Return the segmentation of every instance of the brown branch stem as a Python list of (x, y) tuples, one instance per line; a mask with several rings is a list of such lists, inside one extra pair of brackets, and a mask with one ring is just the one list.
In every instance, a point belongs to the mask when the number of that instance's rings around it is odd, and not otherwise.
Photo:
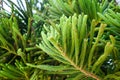
[(74, 65), (74, 69), (75, 68), (86, 75), (86, 76), (91, 77), (97, 80), (100, 80), (100, 78), (96, 75), (85, 70), (84, 70), (76, 65), (72, 60), (71, 62), (71, 58), (70, 60), (66, 55), (63, 56), (70, 62), (73, 67)]
[(69, 59), (68, 55), (67, 57), (65, 52), (64, 54), (64, 50), (63, 52), (62, 48), (58, 47), (57, 48), (60, 52), (62, 56), (66, 58), (66, 60), (68, 60), (74, 68), (75, 68), (86, 75), (87, 77), (91, 77), (97, 80), (101, 80), (98, 76), (94, 74), (83, 69), (79, 67), (70, 59)]

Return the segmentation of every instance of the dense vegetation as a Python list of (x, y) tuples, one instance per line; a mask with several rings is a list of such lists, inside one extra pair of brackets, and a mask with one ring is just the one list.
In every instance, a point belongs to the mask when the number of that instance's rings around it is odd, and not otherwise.
[[(22, 0), (18, 0), (16, 5), (12, 0), (8, 0), (8, 2), (4, 2), (11, 8), (11, 12), (8, 12), (4, 9), (0, 11), (0, 80), (120, 80), (120, 30), (120, 6), (113, 0), (45, 0), (41, 3), (37, 0), (24, 0), (26, 5), (23, 4)], [(37, 3), (41, 4), (41, 8), (35, 5), (39, 4)]]

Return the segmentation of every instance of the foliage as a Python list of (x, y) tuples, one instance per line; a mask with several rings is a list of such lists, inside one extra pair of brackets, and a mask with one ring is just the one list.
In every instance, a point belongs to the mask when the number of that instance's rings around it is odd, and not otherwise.
[[(34, 63), (39, 64), (46, 63), (51, 61), (50, 59), (46, 61), (42, 61), (47, 57), (48, 57), (44, 52), (40, 50), (35, 46), (38, 42), (40, 40), (36, 35), (33, 25), (34, 24), (32, 14), (30, 17), (30, 13), (33, 14), (27, 10), (27, 11), (23, 9), (24, 7), (21, 1), (19, 0), (18, 1), (19, 5), (17, 5), (13, 2), (11, 0), (7, 1), (13, 6), (10, 8), (14, 10), (10, 13), (6, 13), (6, 16), (1, 17), (0, 22), (0, 51), (1, 49), (0, 56), (0, 79), (4, 80), (8, 79), (19, 80), (25, 80), (42, 79), (46, 80), (47, 77), (45, 76), (48, 76), (40, 73), (43, 73), (43, 70), (37, 70), (32, 68), (28, 66), (26, 66), (26, 63)], [(27, 8), (25, 6), (25, 9), (28, 9), (32, 10), (32, 7), (27, 6)], [(28, 2), (26, 2), (26, 6), (27, 5), (33, 6)], [(22, 5), (22, 9), (21, 7)]]
[[(29, 37), (28, 33), (27, 33), (23, 35), (20, 33), (20, 29), (18, 27), (17, 21), (15, 17), (11, 17), (10, 19), (6, 18), (2, 18), (1, 20), (0, 29), (0, 49), (1, 51), (0, 56), (1, 68), (2, 70), (0, 71), (0, 75), (5, 78), (8, 79), (6, 78), (15, 79), (25, 79), (30, 80), (27, 78), (29, 78), (32, 73), (33, 73), (29, 67), (25, 66), (26, 63), (31, 62), (37, 63), (38, 62), (42, 60), (44, 58), (39, 59), (40, 55), (42, 56), (45, 54), (42, 54), (43, 52), (37, 49), (39, 48), (35, 47), (35, 43), (32, 43), (36, 40), (34, 40), (34, 36), (33, 35), (30, 39)], [(11, 71), (15, 73), (13, 74), (11, 74)], [(39, 54), (39, 58), (38, 56)]]
[[(114, 35), (117, 41), (116, 44), (116, 45), (118, 48), (120, 44), (119, 43), (120, 34), (119, 30), (120, 24), (119, 19), (120, 21), (120, 12), (111, 10), (112, 9), (108, 9), (105, 13), (104, 15), (99, 13), (98, 12), (99, 16), (104, 20), (105, 24), (106, 22), (109, 26), (109, 28), (107, 28), (111, 33), (110, 34)], [(117, 9), (119, 10), (120, 8), (118, 6), (118, 8), (114, 10), (118, 10)]]
[[(78, 17), (75, 13), (74, 16), (68, 18), (64, 16), (60, 18), (60, 24), (56, 24), (56, 26), (47, 27), (45, 26), (47, 33), (42, 32), (42, 36), (43, 40), (38, 46), (49, 55), (59, 61), (63, 63), (64, 65), (64, 67), (58, 69), (53, 67), (53, 70), (49, 67), (47, 68), (45, 69), (47, 70), (54, 71), (58, 71), (57, 74), (59, 74), (62, 70), (62, 74), (63, 74), (67, 73), (65, 72), (71, 69), (77, 71), (76, 73), (77, 75), (73, 76), (74, 77), (69, 76), (68, 79), (71, 78), (78, 78), (79, 75), (80, 76), (82, 77), (78, 79), (82, 79), (85, 76), (89, 77), (87, 78), (91, 77), (98, 80), (101, 78), (106, 76), (104, 72), (102, 71), (101, 67), (102, 65), (109, 55), (114, 54), (112, 55), (117, 54), (113, 52), (114, 48), (115, 40), (113, 36), (111, 34), (110, 38), (111, 42), (110, 41), (102, 42), (104, 39), (102, 36), (104, 32), (104, 27), (105, 29), (106, 24), (101, 24), (98, 32), (95, 32), (95, 29), (97, 24), (95, 20), (92, 21), (91, 26), (89, 26), (85, 23), (87, 23), (87, 15), (78, 15)], [(95, 33), (98, 33), (97, 36), (94, 36)], [(67, 70), (62, 68), (67, 68), (65, 66), (68, 66)], [(38, 68), (42, 69), (43, 68), (39, 66)], [(91, 27), (89, 31), (88, 27)], [(30, 65), (31, 66), (35, 67), (36, 66)], [(78, 74), (78, 71), (80, 71), (80, 73)], [(102, 50), (101, 52), (98, 50)], [(98, 74), (99, 76), (99, 77), (97, 76)], [(75, 74), (74, 72), (73, 74)], [(81, 72), (81, 75), (80, 74)]]
[[(13, 14), (15, 14), (13, 15), (17, 18), (18, 22), (19, 25), (18, 25), (21, 31), (21, 33), (25, 33), (27, 30), (28, 20), (30, 17), (31, 19), (33, 15), (32, 10), (32, 0), (28, 1), (30, 0), (21, 1), (23, 0), (16, 0), (17, 2), (18, 3), (14, 3), (12, 0), (8, 0), (5, 2), (4, 0), (5, 5), (6, 4), (9, 8), (10, 6), (11, 12), (8, 12), (9, 15), (7, 16), (10, 17), (12, 13)], [(23, 4), (24, 2), (25, 4), (26, 5)]]
[(97, 13), (97, 12), (104, 13), (105, 10), (110, 7), (108, 0), (101, 0), (103, 1), (95, 0), (49, 0), (50, 6), (51, 4), (49, 12), (51, 15), (49, 16), (57, 19), (59, 19), (59, 16), (60, 18), (63, 14), (67, 16), (71, 16), (75, 13), (79, 14), (83, 13), (87, 14), (90, 20), (94, 19), (98, 19), (99, 20)]
[(119, 80), (120, 78), (120, 67), (119, 69), (120, 63), (120, 53), (119, 55), (120, 47), (120, 34), (119, 30), (120, 24), (120, 7), (116, 4), (114, 0), (108, 1), (110, 0), (44, 0), (41, 4), (42, 8), (40, 9), (36, 6), (35, 6), (38, 2), (38, 0), (25, 0), (25, 4), (24, 6), (22, 0), (17, 0), (17, 5), (11, 0), (7, 0), (9, 1), (5, 3), (11, 8), (11, 13), (3, 12), (0, 19), (0, 51), (1, 49), (0, 56), (0, 79), (3, 80)]

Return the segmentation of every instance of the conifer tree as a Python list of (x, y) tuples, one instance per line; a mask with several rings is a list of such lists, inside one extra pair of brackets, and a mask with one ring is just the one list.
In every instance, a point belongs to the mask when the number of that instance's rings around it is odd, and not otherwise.
[[(116, 2), (118, 1), (110, 0), (44, 0), (42, 4), (41, 2), (42, 8), (40, 11), (35, 5), (38, 0), (25, 0), (26, 6), (23, 5), (21, 0), (17, 0), (19, 5), (16, 5), (12, 0), (8, 0), (12, 11), (11, 13), (8, 13), (8, 15), (0, 18), (0, 51), (1, 49), (0, 56), (0, 79), (3, 80), (120, 80), (120, 53), (120, 34), (119, 30), (120, 26), (120, 6)], [(36, 10), (36, 13), (33, 13), (33, 10)]]

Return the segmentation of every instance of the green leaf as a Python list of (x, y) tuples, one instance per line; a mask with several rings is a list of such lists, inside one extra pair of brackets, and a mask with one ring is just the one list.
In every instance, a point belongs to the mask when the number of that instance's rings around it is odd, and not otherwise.
[(51, 71), (60, 71), (65, 70), (71, 67), (68, 66), (61, 66), (63, 65), (57, 66), (45, 65), (35, 65), (27, 63), (28, 66), (41, 69)]
[(94, 64), (92, 70), (93, 71), (98, 67), (96, 66), (100, 66), (100, 64), (101, 64), (105, 61), (108, 56), (112, 51), (114, 46), (113, 44), (110, 44), (110, 42), (108, 42), (105, 47), (104, 50), (103, 56), (102, 54)]
[(47, 74), (56, 74), (65, 75), (69, 75), (70, 73), (70, 75), (78, 73), (81, 73), (79, 71), (72, 69), (67, 69), (63, 71), (58, 71), (60, 72), (56, 71), (47, 71)]
[(97, 37), (96, 41), (95, 42), (90, 51), (88, 59), (88, 66), (90, 67), (92, 63), (92, 59), (94, 54), (94, 52), (100, 39), (104, 32), (104, 30), (106, 26), (106, 24), (101, 24), (100, 27)]
[(17, 79), (18, 77), (8, 72), (2, 71), (0, 71), (0, 74), (5, 76), (1, 76), (3, 77), (6, 77), (10, 79)]

